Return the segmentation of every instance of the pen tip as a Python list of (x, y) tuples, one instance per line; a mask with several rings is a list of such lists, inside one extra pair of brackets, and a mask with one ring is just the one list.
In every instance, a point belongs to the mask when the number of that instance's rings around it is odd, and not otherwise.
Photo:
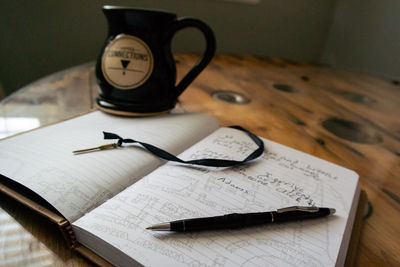
[(146, 227), (147, 230), (160, 231), (168, 231), (172, 230), (170, 228), (170, 223), (160, 223), (162, 224), (157, 224)]
[(336, 209), (332, 208), (328, 209), (330, 210), (330, 214), (334, 214), (336, 211)]

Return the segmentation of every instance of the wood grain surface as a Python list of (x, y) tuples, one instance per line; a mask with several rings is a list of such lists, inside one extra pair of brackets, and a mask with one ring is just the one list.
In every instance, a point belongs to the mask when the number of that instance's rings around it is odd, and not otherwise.
[[(356, 261), (356, 266), (400, 266), (400, 211), (400, 85), (363, 74), (298, 62), (293, 62), (275, 58), (262, 58), (246, 55), (218, 55), (181, 96), (176, 110), (204, 112), (217, 118), (221, 125), (241, 125), (258, 135), (354, 170), (360, 175), (360, 186), (366, 191), (373, 209), (363, 226)], [(94, 63), (88, 63), (44, 78), (23, 88), (0, 103), (0, 133), (3, 137), (63, 119), (96, 108), (94, 100), (97, 94), (97, 87), (94, 75)], [(8, 266), (39, 265), (87, 266), (92, 264), (67, 248), (60, 234), (39, 217), (6, 196), (0, 194), (0, 262)], [(181, 54), (175, 56), (178, 70), (178, 81), (198, 59), (195, 55)], [(28, 118), (30, 122), (14, 127), (19, 118)]]

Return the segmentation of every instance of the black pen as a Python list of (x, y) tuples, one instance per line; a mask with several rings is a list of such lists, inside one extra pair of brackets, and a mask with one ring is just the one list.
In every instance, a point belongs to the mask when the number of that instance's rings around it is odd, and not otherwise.
[(147, 227), (146, 229), (156, 231), (164, 231), (187, 232), (207, 230), (228, 229), (232, 229), (244, 227), (271, 223), (291, 221), (309, 219), (323, 217), (334, 213), (337, 211), (333, 208), (311, 207), (294, 206), (280, 209), (276, 211), (252, 213), (234, 213), (220, 216), (197, 218), (187, 219), (158, 224)]

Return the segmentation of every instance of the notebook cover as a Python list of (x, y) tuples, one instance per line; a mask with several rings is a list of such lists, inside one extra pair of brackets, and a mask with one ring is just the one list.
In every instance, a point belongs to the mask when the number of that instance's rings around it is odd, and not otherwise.
[(57, 224), (59, 227), (65, 240), (66, 240), (68, 246), (72, 248), (76, 245), (76, 239), (69, 222), (60, 214), (46, 202), (30, 190), (19, 184), (1, 175), (0, 176), (0, 192), (1, 192), (9, 196), (25, 206), (29, 207), (31, 209), (35, 212), (46, 218), (52, 222)]

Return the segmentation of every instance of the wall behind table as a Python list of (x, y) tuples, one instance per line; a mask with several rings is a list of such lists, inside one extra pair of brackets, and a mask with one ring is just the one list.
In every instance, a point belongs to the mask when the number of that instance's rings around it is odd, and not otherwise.
[[(91, 1), (66, 0), (58, 1), (46, 0), (36, 1), (12, 0), (14, 1), (2, 1), (0, 11), (0, 81), (7, 94), (33, 81), (51, 73), (88, 61), (96, 60), (107, 33), (106, 21), (101, 9), (102, 4), (133, 6), (168, 10), (182, 16), (192, 16), (202, 19), (214, 29), (218, 44), (218, 52), (231, 53), (246, 53), (265, 56), (274, 56), (297, 60), (318, 62), (324, 50), (335, 9), (335, 0), (260, 0), (258, 4), (247, 4), (221, 0), (181, 0)], [(173, 43), (174, 52), (200, 52), (204, 43), (199, 34), (193, 30), (188, 30), (177, 35)]]
[(332, 66), (370, 73), (387, 79), (400, 80), (400, 0), (338, 0), (336, 12), (325, 50), (322, 59), (322, 61)]

